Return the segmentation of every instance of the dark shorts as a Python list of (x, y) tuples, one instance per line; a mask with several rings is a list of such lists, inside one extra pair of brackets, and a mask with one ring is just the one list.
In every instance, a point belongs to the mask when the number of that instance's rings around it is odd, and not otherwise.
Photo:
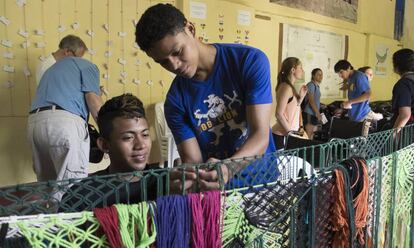
[(285, 148), (285, 141), (286, 137), (284, 136), (279, 135), (272, 133), (274, 141), (276, 148), (276, 150), (280, 150)]
[(305, 112), (302, 112), (303, 124), (304, 126), (308, 124), (315, 125), (315, 126), (319, 124), (317, 117), (313, 115), (309, 114)]

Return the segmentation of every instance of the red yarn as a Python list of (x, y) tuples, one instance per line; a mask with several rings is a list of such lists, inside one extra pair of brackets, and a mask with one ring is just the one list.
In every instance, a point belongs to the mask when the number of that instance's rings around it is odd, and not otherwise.
[(112, 248), (123, 248), (123, 247), (119, 230), (118, 215), (115, 205), (110, 207), (102, 208), (97, 208), (93, 209), (94, 214), (97, 219), (99, 222)]
[(204, 225), (205, 247), (217, 248), (221, 248), (222, 246), (220, 231), (220, 216), (221, 204), (220, 206), (221, 192), (219, 191), (209, 191), (204, 193), (204, 198), (202, 202), (204, 221)]

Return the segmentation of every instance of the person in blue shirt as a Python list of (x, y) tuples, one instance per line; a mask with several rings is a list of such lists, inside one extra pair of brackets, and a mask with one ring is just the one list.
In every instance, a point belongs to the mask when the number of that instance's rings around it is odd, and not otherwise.
[[(174, 136), (182, 162), (189, 163), (216, 162), (220, 160), (248, 157), (274, 152), (275, 150), (270, 130), (271, 105), (272, 101), (269, 62), (265, 54), (258, 49), (246, 46), (233, 44), (204, 44), (196, 36), (195, 26), (185, 18), (181, 11), (169, 4), (158, 4), (147, 9), (138, 22), (136, 28), (136, 41), (140, 48), (157, 63), (176, 75), (168, 92), (164, 107), (167, 122)], [(206, 190), (218, 187), (218, 176), (215, 170), (200, 172), (201, 188)], [(235, 170), (250, 179), (254, 177), (260, 180), (265, 177), (252, 175), (266, 171), (265, 165), (261, 169), (239, 164)], [(233, 174), (224, 164), (222, 168), (224, 181), (228, 182)], [(189, 182), (186, 186), (190, 187), (193, 183)]]
[(367, 135), (369, 130), (370, 124), (370, 120), (375, 119), (375, 113), (371, 111), (369, 104), (369, 100), (371, 95), (371, 91), (368, 79), (366, 75), (358, 70), (354, 70), (353, 66), (346, 60), (340, 60), (334, 65), (334, 70), (345, 82), (342, 89), (348, 91), (348, 101), (344, 101), (342, 104), (342, 108), (348, 109), (348, 116), (351, 121), (360, 122), (367, 120), (366, 125), (364, 129), (364, 135)]
[(58, 61), (47, 70), (42, 77), (31, 106), (28, 121), (28, 139), (32, 148), (34, 168), (38, 181), (57, 180), (86, 177), (88, 172), (89, 154), (90, 144), (87, 124), (89, 112), (96, 121), (97, 114), (102, 104), (99, 82), (99, 72), (97, 66), (88, 61), (78, 57), (69, 56)]
[(303, 119), (303, 123), (304, 127), (309, 139), (313, 139), (315, 129), (318, 124), (321, 123), (320, 102), (321, 94), (319, 85), (322, 81), (323, 77), (323, 71), (319, 68), (314, 68), (311, 73), (311, 81), (307, 85), (307, 92), (308, 102), (304, 108), (302, 113)]

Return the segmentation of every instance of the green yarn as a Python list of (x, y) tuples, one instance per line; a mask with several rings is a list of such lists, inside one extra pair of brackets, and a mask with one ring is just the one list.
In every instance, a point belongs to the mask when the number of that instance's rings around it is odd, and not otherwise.
[(32, 247), (37, 247), (41, 248), (52, 247), (75, 248), (80, 247), (87, 242), (89, 246), (94, 248), (99, 247), (110, 247), (105, 236), (99, 237), (95, 236), (100, 225), (91, 212), (83, 212), (80, 218), (69, 218), (59, 214), (43, 218), (45, 219), (39, 219), (23, 220), (15, 223), (15, 224)]
[(147, 219), (148, 218), (149, 206), (147, 202), (141, 202), (143, 203), (129, 205), (121, 204), (115, 205), (118, 213), (119, 224), (119, 228), (122, 241), (123, 245), (127, 248), (143, 248), (148, 247), (155, 242), (156, 238), (156, 232), (155, 221), (156, 220), (152, 219), (151, 228), (151, 235), (148, 234)]

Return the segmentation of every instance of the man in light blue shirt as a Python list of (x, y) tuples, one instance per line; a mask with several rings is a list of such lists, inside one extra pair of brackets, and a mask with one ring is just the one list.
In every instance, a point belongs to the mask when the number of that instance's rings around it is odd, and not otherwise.
[(33, 152), (34, 168), (38, 181), (57, 180), (72, 178), (78, 178), (87, 176), (89, 159), (89, 137), (87, 123), (89, 112), (96, 121), (97, 114), (102, 104), (99, 85), (99, 71), (95, 64), (81, 58), (70, 56), (58, 61), (47, 70), (42, 77), (30, 110), (28, 121), (28, 137)]

